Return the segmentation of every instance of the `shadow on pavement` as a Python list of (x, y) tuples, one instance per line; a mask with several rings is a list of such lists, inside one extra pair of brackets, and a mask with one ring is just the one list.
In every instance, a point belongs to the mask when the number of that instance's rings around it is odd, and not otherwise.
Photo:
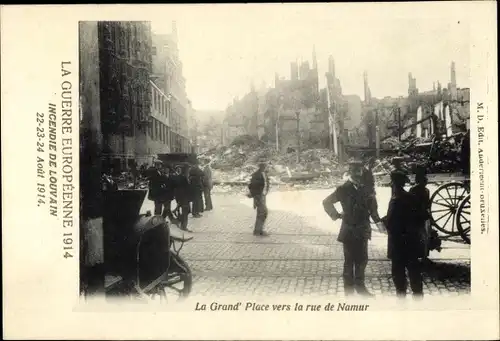
[(424, 264), (423, 268), (424, 276), (429, 277), (432, 279), (440, 281), (448, 281), (452, 282), (469, 283), (470, 286), (471, 276), (470, 263), (465, 261), (459, 262), (428, 261)]

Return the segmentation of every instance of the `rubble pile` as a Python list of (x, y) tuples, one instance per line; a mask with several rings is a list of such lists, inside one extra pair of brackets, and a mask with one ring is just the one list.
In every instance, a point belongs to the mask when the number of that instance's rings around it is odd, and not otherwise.
[[(404, 159), (404, 163), (407, 169), (412, 172), (418, 167), (422, 167), (426, 169), (428, 173), (449, 173), (460, 172), (462, 169), (461, 150), (462, 146), (463, 133), (458, 133), (449, 138), (438, 140), (419, 138), (412, 138), (402, 142), (399, 141), (395, 138), (386, 139), (382, 145), (382, 148), (397, 150)], [(389, 163), (391, 157), (383, 157), (380, 161), (385, 164)]]
[(213, 177), (216, 187), (215, 191), (227, 192), (232, 191), (231, 187), (245, 188), (244, 184), (250, 181), (251, 174), (255, 171), (260, 160), (265, 159), (269, 164), (269, 175), (274, 187), (285, 189), (302, 187), (307, 188), (329, 188), (340, 179), (345, 171), (344, 167), (340, 167), (336, 159), (329, 149), (312, 149), (301, 151), (299, 163), (297, 160), (297, 152), (283, 154), (276, 151), (274, 145), (267, 144), (251, 136), (240, 136), (229, 146), (210, 150), (198, 156), (203, 160), (210, 160), (213, 171)]

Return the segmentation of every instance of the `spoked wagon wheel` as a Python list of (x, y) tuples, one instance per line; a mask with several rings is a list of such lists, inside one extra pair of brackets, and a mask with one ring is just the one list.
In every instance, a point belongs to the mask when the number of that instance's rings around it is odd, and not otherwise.
[(169, 271), (168, 279), (165, 284), (166, 284), (167, 288), (176, 292), (180, 295), (180, 298), (187, 297), (191, 293), (192, 285), (192, 273), (190, 268), (188, 265), (178, 254), (172, 253), (171, 256), (171, 265)]
[(432, 195), (430, 199), (431, 203), (431, 223), (440, 231), (451, 236), (458, 236), (460, 233), (456, 227), (456, 217), (458, 208), (460, 203), (468, 193), (467, 186), (466, 188), (462, 182), (450, 182), (439, 187)]
[(461, 237), (467, 244), (471, 244), (470, 233), (470, 211), (471, 207), (470, 200), (470, 193), (460, 202), (458, 209), (456, 218), (456, 222), (457, 228)]

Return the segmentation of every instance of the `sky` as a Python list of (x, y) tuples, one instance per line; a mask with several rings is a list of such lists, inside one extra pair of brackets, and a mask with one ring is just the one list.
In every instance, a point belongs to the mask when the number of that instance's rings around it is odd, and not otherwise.
[(363, 98), (363, 71), (367, 72), (371, 92), (373, 97), (402, 96), (407, 95), (409, 71), (415, 77), (419, 91), (432, 90), (433, 82), (439, 80), (444, 87), (450, 80), (450, 63), (455, 60), (458, 87), (470, 87), (470, 48), (472, 44), (466, 2), (455, 2), (427, 3), (298, 4), (204, 5), (171, 5), (160, 7), (151, 23), (154, 33), (170, 33), (172, 20), (177, 22), (180, 57), (182, 61), (188, 96), (197, 110), (224, 110), (235, 97), (242, 97), (249, 91), (252, 83), (258, 88), (262, 86), (273, 87), (275, 72), (283, 77), (290, 78), (290, 61), (308, 60), (312, 66), (312, 50), (315, 45), (318, 62), (320, 87), (324, 87), (329, 55), (334, 56), (337, 76), (340, 80), (344, 94), (356, 94)]

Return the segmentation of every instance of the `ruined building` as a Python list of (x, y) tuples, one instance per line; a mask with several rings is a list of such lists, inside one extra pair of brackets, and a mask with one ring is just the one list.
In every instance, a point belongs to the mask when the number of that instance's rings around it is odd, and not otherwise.
[[(444, 89), (439, 81), (433, 83), (432, 90), (420, 92), (417, 86), (417, 80), (410, 72), (408, 76), (408, 97), (386, 97), (382, 99), (367, 97), (368, 81), (366, 75), (364, 76), (365, 90), (365, 100), (363, 104), (363, 120), (358, 129), (362, 132), (361, 137), (366, 135), (366, 139), (360, 138), (356, 144), (373, 147), (375, 146), (375, 131), (378, 124), (381, 141), (390, 136), (399, 137), (403, 140), (410, 137), (428, 137), (434, 134), (450, 135), (468, 129), (469, 125), (470, 110), (469, 105), (470, 90), (466, 88), (457, 88), (455, 64), (453, 61), (450, 66), (450, 81)], [(432, 116), (432, 120), (426, 119)]]

